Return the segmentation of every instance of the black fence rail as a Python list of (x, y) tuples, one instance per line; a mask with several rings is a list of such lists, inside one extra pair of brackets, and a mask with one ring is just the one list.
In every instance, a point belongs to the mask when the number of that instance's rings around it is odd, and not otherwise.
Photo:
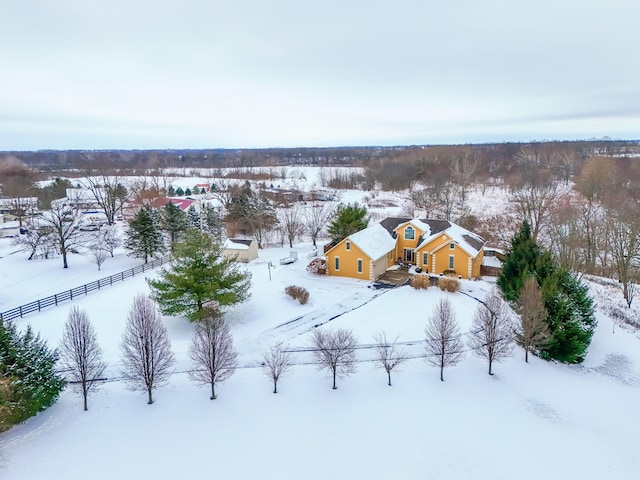
[(17, 318), (21, 318), (26, 315), (34, 312), (38, 312), (46, 308), (57, 305), (63, 302), (72, 300), (78, 297), (125, 280), (136, 275), (163, 265), (169, 262), (170, 257), (164, 257), (152, 261), (115, 274), (57, 294), (28, 303), (0, 313), (0, 322), (9, 321)]

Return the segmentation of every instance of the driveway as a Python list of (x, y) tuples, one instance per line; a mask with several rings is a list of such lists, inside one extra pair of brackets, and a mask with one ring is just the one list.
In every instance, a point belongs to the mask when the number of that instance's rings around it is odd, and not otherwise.
[(406, 284), (409, 282), (409, 274), (407, 270), (396, 269), (394, 270), (387, 270), (381, 275), (377, 278), (375, 283), (383, 284), (389, 286), (398, 286)]

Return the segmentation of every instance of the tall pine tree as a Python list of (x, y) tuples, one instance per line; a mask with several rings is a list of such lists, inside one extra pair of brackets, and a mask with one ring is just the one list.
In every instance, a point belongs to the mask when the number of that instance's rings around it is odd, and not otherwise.
[(132, 251), (132, 255), (137, 258), (143, 258), (146, 264), (149, 258), (166, 251), (157, 213), (148, 206), (143, 206), (134, 216), (130, 222), (127, 233), (126, 248)]
[(497, 282), (505, 297), (514, 307), (518, 300), (526, 279), (533, 275), (541, 290), (545, 309), (548, 314), (546, 321), (551, 335), (539, 351), (542, 357), (568, 363), (579, 363), (583, 361), (596, 325), (592, 300), (589, 296), (587, 288), (572, 271), (561, 268), (548, 251), (543, 252), (533, 239), (529, 225), (525, 221), (513, 239)]
[(160, 225), (163, 231), (164, 231), (168, 234), (171, 244), (172, 251), (176, 241), (178, 241), (180, 234), (184, 232), (187, 228), (187, 215), (177, 206), (169, 201), (163, 208), (160, 215)]
[(0, 390), (0, 431), (6, 430), (15, 424), (21, 422), (52, 405), (57, 399), (65, 384), (64, 380), (60, 377), (55, 368), (58, 355), (57, 350), (50, 350), (44, 341), (28, 327), (23, 333), (19, 332), (13, 323), (0, 323)]

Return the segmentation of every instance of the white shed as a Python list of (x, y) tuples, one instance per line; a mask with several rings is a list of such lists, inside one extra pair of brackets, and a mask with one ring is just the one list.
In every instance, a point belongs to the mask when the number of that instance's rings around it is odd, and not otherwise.
[(247, 263), (254, 259), (258, 258), (258, 245), (256, 241), (252, 239), (246, 239), (230, 238), (225, 241), (222, 254), (226, 256), (236, 256), (238, 261), (243, 263)]

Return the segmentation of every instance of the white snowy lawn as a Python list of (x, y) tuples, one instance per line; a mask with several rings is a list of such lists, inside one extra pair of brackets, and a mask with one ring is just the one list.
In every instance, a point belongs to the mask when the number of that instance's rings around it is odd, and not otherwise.
[[(155, 391), (155, 404), (147, 406), (145, 393), (128, 391), (119, 379), (119, 341), (133, 295), (149, 290), (142, 276), (17, 321), (21, 327), (30, 324), (56, 346), (71, 305), (85, 308), (97, 331), (113, 379), (89, 399), (89, 411), (83, 413), (81, 399), (67, 390), (53, 407), (0, 436), (0, 479), (172, 479), (181, 478), (270, 479), (592, 479), (640, 479), (640, 461), (637, 454), (640, 392), (640, 341), (633, 332), (615, 327), (602, 313), (587, 359), (582, 366), (566, 366), (533, 359), (527, 365), (519, 348), (508, 361), (495, 365), (495, 376), (488, 376), (486, 362), (470, 354), (456, 367), (445, 370), (445, 383), (439, 382), (438, 371), (417, 357), (392, 376), (393, 387), (386, 385), (386, 374), (371, 362), (371, 350), (359, 350), (361, 361), (356, 375), (339, 381), (338, 390), (332, 390), (329, 374), (317, 371), (306, 354), (295, 354), (299, 364), (280, 382), (278, 395), (271, 394), (271, 385), (258, 366), (260, 350), (282, 340), (295, 347), (308, 345), (312, 328), (351, 328), (362, 344), (371, 344), (376, 331), (414, 345), (406, 347), (411, 354), (421, 355), (424, 325), (436, 302), (444, 296), (452, 300), (463, 332), (467, 330), (477, 303), (472, 297), (481, 297), (492, 287), (492, 283), (463, 281), (461, 293), (449, 294), (434, 288), (420, 292), (404, 286), (393, 290), (372, 290), (367, 282), (309, 275), (305, 270), (310, 245), (298, 246), (300, 260), (294, 265), (278, 266), (277, 259), (288, 255), (289, 248), (261, 250), (259, 259), (247, 265), (253, 275), (252, 300), (227, 312), (242, 365), (228, 382), (218, 387), (218, 400), (210, 401), (207, 387), (192, 384), (185, 372), (189, 367), (187, 350), (193, 328), (184, 319), (165, 317), (178, 365), (169, 385)], [(122, 255), (106, 261), (101, 272), (84, 257), (71, 256), (69, 270), (62, 270), (60, 259), (28, 261), (2, 240), (0, 249), (0, 311), (122, 270), (140, 262)], [(310, 290), (310, 303), (302, 307), (283, 293), (284, 287), (295, 283)], [(277, 264), (269, 279), (268, 260)]]

